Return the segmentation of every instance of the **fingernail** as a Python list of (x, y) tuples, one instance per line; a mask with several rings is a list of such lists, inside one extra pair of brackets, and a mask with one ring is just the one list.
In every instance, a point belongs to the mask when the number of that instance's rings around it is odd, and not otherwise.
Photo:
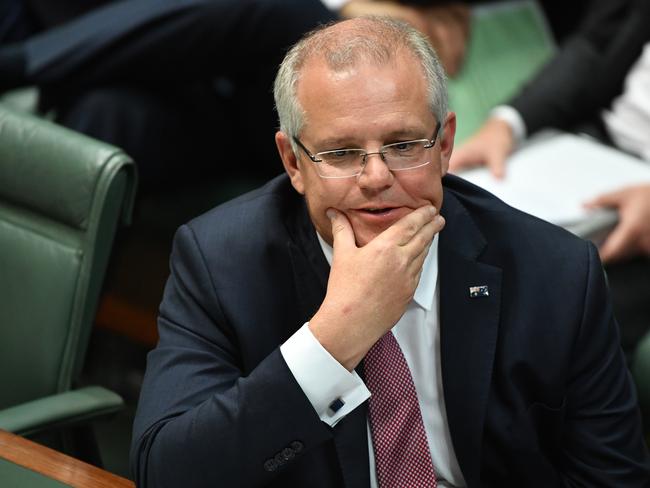
[(434, 220), (438, 224), (445, 224), (445, 219), (441, 215), (437, 215)]
[(326, 212), (326, 216), (330, 219), (334, 219), (336, 215), (335, 211), (331, 210), (333, 209), (328, 209)]
[(437, 211), (437, 209), (433, 206), (430, 207), (430, 212), (432, 215), (436, 215)]

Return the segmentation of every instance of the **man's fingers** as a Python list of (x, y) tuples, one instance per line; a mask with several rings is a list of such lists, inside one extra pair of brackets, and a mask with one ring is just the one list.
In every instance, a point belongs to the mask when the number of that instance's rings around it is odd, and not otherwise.
[(333, 242), (333, 246), (335, 253), (337, 249), (347, 249), (356, 247), (354, 232), (346, 216), (342, 213), (334, 209), (327, 209), (327, 215), (330, 219), (332, 227)]
[(399, 246), (406, 246), (413, 238), (425, 225), (433, 220), (438, 213), (434, 206), (426, 205), (415, 210), (391, 226), (384, 232), (387, 238), (394, 238)]
[(585, 202), (585, 206), (589, 208), (602, 207), (618, 207), (622, 200), (625, 193), (624, 191), (616, 191), (597, 196), (597, 197), (587, 202)]
[(479, 141), (470, 141), (452, 154), (449, 168), (452, 173), (473, 167), (486, 165), (492, 174), (498, 178), (502, 178), (505, 174), (506, 159), (509, 152), (496, 151), (493, 149), (487, 150), (487, 146), (482, 146)]
[(502, 153), (494, 152), (488, 155), (487, 161), (487, 165), (490, 171), (495, 178), (502, 179), (505, 175), (505, 162), (507, 155)]
[(630, 249), (634, 241), (634, 237), (630, 228), (622, 222), (614, 229), (601, 246), (599, 250), (600, 257), (603, 262), (611, 262), (622, 258), (626, 256), (630, 253)]
[(427, 245), (423, 246), (419, 253), (415, 256), (410, 265), (410, 268), (418, 274), (421, 272), (424, 262), (431, 246), (431, 241)]
[(414, 260), (426, 249), (430, 246), (434, 236), (444, 228), (445, 222), (444, 218), (438, 214), (432, 221), (424, 225), (411, 239), (408, 243), (402, 246), (406, 251), (412, 255)]
[(469, 168), (482, 165), (484, 162), (483, 156), (475, 151), (469, 144), (464, 144), (452, 153), (449, 165), (449, 171), (453, 173)]

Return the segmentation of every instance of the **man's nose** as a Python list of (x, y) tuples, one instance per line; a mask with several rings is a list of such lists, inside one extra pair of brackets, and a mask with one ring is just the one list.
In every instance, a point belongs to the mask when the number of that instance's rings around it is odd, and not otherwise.
[(366, 155), (363, 168), (358, 178), (358, 183), (361, 188), (374, 189), (382, 189), (391, 185), (394, 177), (393, 174), (385, 163), (383, 154), (380, 152), (373, 152)]

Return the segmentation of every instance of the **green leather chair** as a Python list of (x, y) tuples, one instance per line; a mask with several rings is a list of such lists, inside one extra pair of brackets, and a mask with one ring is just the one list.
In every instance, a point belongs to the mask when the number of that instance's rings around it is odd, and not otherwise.
[(33, 116), (12, 110), (0, 104), (0, 429), (35, 438), (44, 431), (64, 433), (73, 425), (88, 425), (88, 420), (120, 410), (124, 401), (116, 394), (96, 385), (74, 389), (82, 367), (108, 260), (117, 226), (130, 220), (136, 183), (135, 165), (122, 151)]

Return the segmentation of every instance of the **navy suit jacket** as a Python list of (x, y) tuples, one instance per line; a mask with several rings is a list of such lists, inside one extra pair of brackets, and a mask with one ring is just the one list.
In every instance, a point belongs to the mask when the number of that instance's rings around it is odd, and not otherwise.
[[(510, 208), (492, 196), (457, 177), (446, 176), (442, 211), (447, 223), (439, 238), (439, 258), (442, 379), (449, 425), (455, 451), (468, 487), (648, 486), (650, 482), (648, 456), (644, 446), (635, 394), (620, 348), (602, 269), (594, 246), (558, 228)], [(332, 428), (321, 422), (286, 365), (278, 348), (319, 308), (326, 291), (328, 268), (301, 196), (294, 191), (286, 176), (280, 176), (265, 186), (213, 210), (178, 229), (171, 259), (171, 273), (160, 309), (158, 347), (151, 352), (134, 429), (131, 464), (139, 487), (369, 487), (365, 403)], [(474, 285), (488, 285), (489, 297), (470, 298), (468, 288)]]

